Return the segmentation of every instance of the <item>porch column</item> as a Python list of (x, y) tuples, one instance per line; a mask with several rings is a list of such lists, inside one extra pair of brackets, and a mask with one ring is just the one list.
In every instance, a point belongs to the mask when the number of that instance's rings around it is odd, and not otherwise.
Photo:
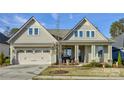
[(75, 62), (77, 59), (76, 60), (77, 56), (77, 52), (76, 54), (77, 51), (76, 48), (78, 47), (75, 45)]
[(79, 46), (77, 45), (75, 45), (75, 61), (78, 62), (79, 62)]
[(112, 59), (112, 47), (109, 43), (108, 48), (108, 61), (109, 59), (111, 63)]
[(14, 60), (14, 48), (11, 44), (10, 46), (10, 64), (13, 64)]
[(87, 45), (85, 45), (85, 54), (84, 59), (84, 63), (87, 63), (88, 61), (87, 57), (88, 59), (88, 54)]
[(77, 44), (77, 62), (79, 62), (79, 46)]
[(59, 48), (59, 63), (62, 62), (61, 55), (62, 57), (62, 45), (60, 43)]
[(95, 60), (95, 45), (92, 45), (91, 48), (91, 60)]

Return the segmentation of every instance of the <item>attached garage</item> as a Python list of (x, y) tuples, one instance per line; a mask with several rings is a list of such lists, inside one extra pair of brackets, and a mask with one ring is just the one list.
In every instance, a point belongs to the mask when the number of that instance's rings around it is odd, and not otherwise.
[(10, 44), (10, 60), (11, 64), (52, 64), (56, 62), (56, 45), (58, 41), (53, 36), (53, 35), (48, 32), (47, 29), (43, 28), (45, 27), (43, 26), (33, 17), (32, 17), (19, 29), (20, 30), (16, 32), (8, 41)]
[(53, 51), (49, 48), (40, 49), (36, 48), (38, 49), (17, 49), (17, 55), (18, 63), (21, 64), (51, 64), (51, 51)]

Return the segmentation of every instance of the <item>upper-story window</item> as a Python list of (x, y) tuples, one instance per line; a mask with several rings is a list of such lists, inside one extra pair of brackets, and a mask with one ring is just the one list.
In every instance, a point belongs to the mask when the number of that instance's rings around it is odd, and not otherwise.
[(74, 33), (76, 38), (78, 36), (78, 32), (76, 31)]
[(38, 35), (39, 33), (39, 29), (38, 28), (34, 28), (34, 35)]
[(28, 33), (28, 35), (38, 35), (39, 33), (39, 28), (29, 28)]
[(87, 37), (94, 37), (95, 35), (94, 31), (87, 31)]
[(91, 37), (94, 37), (94, 31), (91, 31)]
[(27, 34), (32, 35), (33, 35), (33, 29), (31, 28), (29, 28), (29, 33)]
[(87, 37), (90, 37), (90, 31), (87, 31)]
[(80, 33), (80, 37), (83, 37), (83, 32), (82, 31), (78, 32)]

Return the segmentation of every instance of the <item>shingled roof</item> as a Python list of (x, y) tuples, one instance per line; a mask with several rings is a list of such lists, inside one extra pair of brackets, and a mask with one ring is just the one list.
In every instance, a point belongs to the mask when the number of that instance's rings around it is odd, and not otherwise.
[(0, 43), (4, 44), (8, 44), (7, 41), (9, 38), (5, 36), (5, 35), (0, 32)]
[(47, 29), (47, 31), (51, 34), (57, 39), (57, 37), (61, 38), (61, 39), (65, 37), (65, 35), (71, 30), (69, 29), (58, 29), (60, 30), (56, 29)]

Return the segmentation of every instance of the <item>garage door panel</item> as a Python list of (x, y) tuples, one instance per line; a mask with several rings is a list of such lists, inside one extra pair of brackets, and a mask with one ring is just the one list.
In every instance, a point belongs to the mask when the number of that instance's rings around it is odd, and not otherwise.
[(25, 53), (21, 52), (18, 52), (18, 59), (20, 64), (50, 64), (51, 62), (51, 55), (49, 51), (51, 50), (45, 50), (45, 52), (40, 50), (35, 50), (32, 52), (29, 50), (25, 50), (24, 49)]

